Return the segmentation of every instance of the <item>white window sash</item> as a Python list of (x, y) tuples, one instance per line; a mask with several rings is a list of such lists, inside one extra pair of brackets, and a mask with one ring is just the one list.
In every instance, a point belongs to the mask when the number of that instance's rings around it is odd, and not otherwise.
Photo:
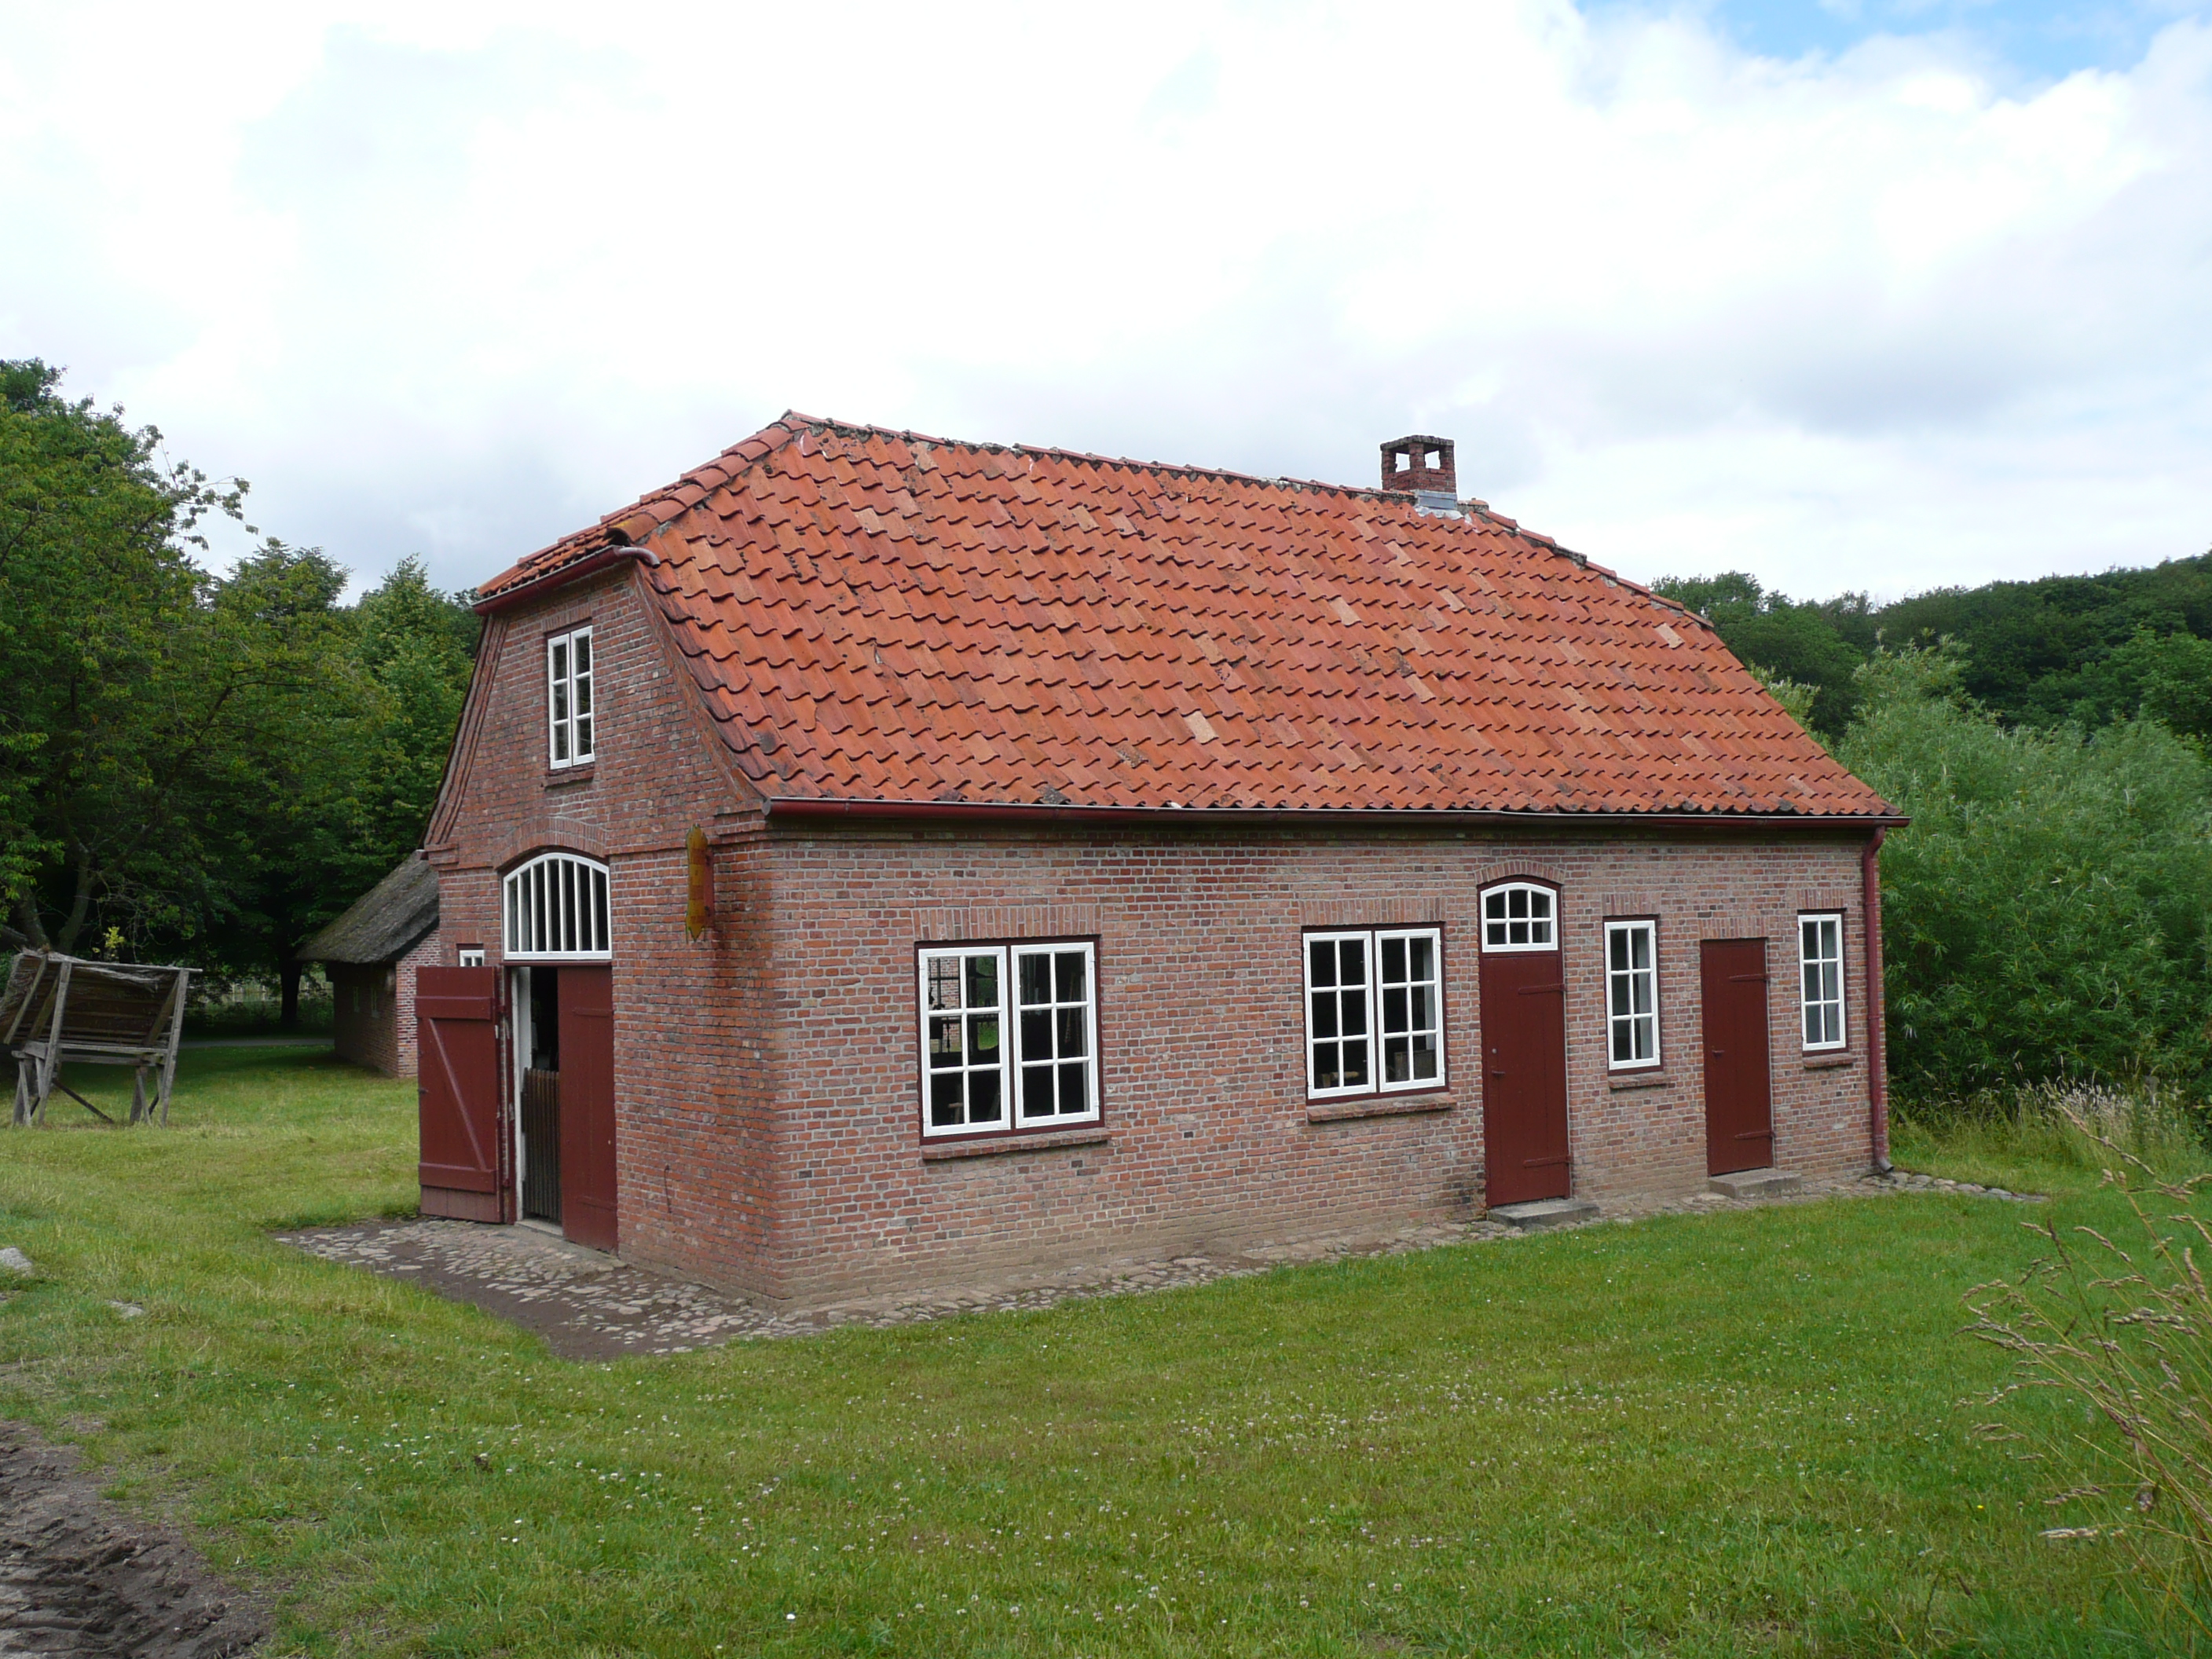
[(571, 678), (569, 703), (572, 764), (587, 764), (595, 758), (596, 717), (596, 654), (592, 646), (592, 629), (588, 626), (574, 630), (569, 637), (568, 658)]
[[(1300, 943), (1308, 1098), (1322, 1100), (1377, 1093), (1377, 1042), (1376, 1030), (1374, 940), (1371, 929), (1304, 933)], [(1363, 1028), (1348, 1040), (1364, 1043), (1364, 1075), (1355, 1083), (1322, 1085), (1320, 1056), (1322, 1045), (1338, 1045), (1337, 1073), (1340, 1076), (1344, 1068), (1340, 1046), (1347, 1041), (1344, 1027), (1340, 973), (1336, 982), (1326, 988), (1315, 985), (1313, 969), (1314, 946), (1323, 944), (1336, 947), (1348, 942), (1359, 944), (1363, 955), (1364, 994), (1357, 1006)], [(1317, 1035), (1314, 1016), (1316, 990), (1327, 991), (1340, 1009), (1335, 1033)], [(1342, 953), (1334, 952), (1340, 965)]]
[[(1556, 890), (1534, 882), (1501, 883), (1484, 890), (1478, 896), (1478, 930), (1480, 949), (1486, 953), (1554, 951), (1560, 949), (1560, 903)], [(1537, 908), (1536, 898), (1541, 896), (1545, 915), (1539, 919), (1530, 915), (1510, 917), (1511, 898), (1514, 894), (1530, 895), (1525, 908), (1531, 913)], [(1491, 902), (1495, 896), (1510, 914), (1500, 920), (1509, 933), (1506, 939), (1493, 940)], [(1537, 931), (1540, 920), (1547, 938), (1513, 943), (1509, 937), (1512, 921), (1526, 922), (1532, 937)]]
[[(1805, 1052), (1831, 1052), (1844, 1048), (1849, 1042), (1842, 913), (1802, 913), (1798, 919), (1801, 1040)], [(1827, 1036), (1831, 1012), (1834, 1035)]]
[[(1605, 976), (1607, 1015), (1606, 1042), (1609, 1072), (1654, 1069), (1662, 1064), (1656, 923), (1650, 921), (1631, 921), (1605, 924), (1603, 972)], [(1636, 1024), (1649, 1022), (1651, 1053), (1644, 1056), (1615, 1057), (1615, 1034), (1625, 1025), (1632, 1030), (1631, 1048), (1635, 1047), (1633, 1034)], [(1640, 934), (1646, 942), (1647, 967), (1636, 969), (1632, 942), (1629, 969), (1617, 971), (1613, 966), (1613, 943), (1616, 936), (1632, 939)], [(1647, 981), (1650, 997), (1649, 1011), (1638, 1011), (1634, 1006), (1637, 980)], [(1625, 979), (1630, 1005), (1624, 1010), (1616, 1000)]]
[(611, 895), (610, 873), (605, 865), (574, 854), (550, 853), (540, 854), (507, 874), (503, 882), (504, 957), (509, 961), (611, 961)]
[[(1014, 1103), (1009, 1120), (1011, 1128), (1046, 1127), (1097, 1121), (1100, 1115), (1097, 1015), (1097, 992), (1094, 951), (1088, 940), (1028, 943), (1012, 947), (1006, 994), (1011, 1033), (1005, 1047), (1008, 1077), (1008, 1097)], [(1055, 1093), (1060, 1070), (1073, 1062), (1059, 1055), (1056, 1031), (1051, 1054), (1031, 1058), (1026, 1052), (1021, 983), (1022, 963), (1041, 957), (1046, 960), (1048, 974), (1057, 974), (1056, 957), (1079, 953), (1083, 963), (1084, 994), (1079, 1003), (1060, 1002), (1055, 984), (1053, 1008), (1055, 1024), (1061, 1012), (1079, 1009), (1082, 1023), (1084, 1105), (1080, 1110), (1029, 1115), (1024, 1097), (1026, 1066), (1050, 1062), (1055, 1068)], [(1033, 1012), (1048, 1005), (1034, 1005), (1029, 1008)]]
[[(547, 705), (549, 725), (549, 765), (556, 770), (591, 763), (596, 755), (596, 659), (592, 648), (592, 629), (588, 625), (547, 639)], [(583, 659), (580, 666), (580, 646)]]
[[(1433, 1091), (1448, 1086), (1443, 994), (1443, 968), (1441, 929), (1432, 928), (1375, 929), (1370, 951), (1370, 984), (1374, 1013), (1370, 1022), (1375, 1045), (1373, 1063), (1377, 1091), (1387, 1093)], [(1407, 1032), (1394, 1034), (1386, 1028), (1389, 1015), (1388, 993), (1394, 987), (1384, 980), (1385, 945), (1392, 941), (1403, 941), (1407, 946), (1408, 980), (1403, 984), (1410, 1005), (1415, 985), (1424, 986), (1431, 992), (1430, 1024), (1413, 1025), (1409, 1017)], [(1413, 1074), (1410, 1061), (1408, 1077), (1393, 1082), (1389, 1077), (1389, 1044), (1392, 1035), (1432, 1036), (1435, 1043), (1436, 1074), (1427, 1079)], [(1433, 979), (1417, 981), (1410, 978), (1414, 942), (1428, 942)]]
[[(980, 944), (933, 945), (917, 951), (917, 1035), (921, 1093), (921, 1120), (925, 1139), (1033, 1133), (1100, 1121), (1103, 1106), (1098, 1039), (1098, 993), (1095, 950), (1091, 941), (1062, 939), (994, 945)], [(1080, 1009), (1084, 1103), (1080, 1110), (1026, 1116), (1023, 1109), (1024, 1059), (1020, 975), (1022, 962), (1041, 957), (1048, 960), (1048, 974), (1058, 971), (1054, 957), (1079, 952), (1083, 962), (1084, 993), (1079, 1002), (1060, 1002), (1056, 996), (1051, 1005), (1034, 1005), (1031, 1012), (1049, 1006), (1055, 1024), (1060, 1013)], [(988, 1068), (963, 1064), (957, 1068), (963, 1077), (962, 1122), (935, 1123), (932, 1079), (954, 1068), (931, 1067), (930, 1019), (951, 1017), (947, 1011), (932, 1011), (929, 998), (932, 964), (948, 960), (964, 962), (981, 956), (994, 959), (998, 988), (999, 1059)], [(965, 1080), (987, 1071), (997, 1078), (1000, 1112), (999, 1118), (978, 1123), (968, 1117), (973, 1103), (972, 1085)], [(983, 1010), (965, 1006), (965, 965), (961, 971), (963, 1006), (957, 1011), (964, 1043), (967, 1018)], [(1054, 1066), (1055, 1093), (1061, 1067), (1074, 1062), (1059, 1054), (1055, 1038), (1054, 1053), (1045, 1057)]]

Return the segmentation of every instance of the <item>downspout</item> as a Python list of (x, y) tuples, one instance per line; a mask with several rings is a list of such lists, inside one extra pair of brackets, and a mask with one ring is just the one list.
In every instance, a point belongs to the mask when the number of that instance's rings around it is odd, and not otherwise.
[(1863, 922), (1865, 946), (1864, 974), (1870, 1143), (1874, 1169), (1887, 1173), (1891, 1167), (1889, 1159), (1881, 898), (1877, 858), (1887, 835), (1887, 827), (1875, 828), (1861, 854), (1863, 891)]

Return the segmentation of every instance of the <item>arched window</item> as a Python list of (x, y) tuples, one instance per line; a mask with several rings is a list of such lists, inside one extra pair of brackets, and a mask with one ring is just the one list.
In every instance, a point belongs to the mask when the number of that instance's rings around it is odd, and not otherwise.
[(1482, 896), (1483, 949), (1486, 951), (1549, 951), (1558, 948), (1554, 894), (1551, 889), (1530, 883), (1516, 882), (1490, 888)]
[(509, 873), (505, 879), (505, 957), (510, 960), (607, 960), (611, 956), (609, 873), (605, 865), (573, 854), (549, 853), (536, 857)]

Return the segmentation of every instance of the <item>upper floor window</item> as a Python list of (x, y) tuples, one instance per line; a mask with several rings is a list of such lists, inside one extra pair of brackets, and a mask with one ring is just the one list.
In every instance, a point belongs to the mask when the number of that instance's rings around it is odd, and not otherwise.
[(1492, 888), (1482, 895), (1483, 945), (1484, 951), (1546, 951), (1557, 949), (1555, 895), (1551, 889), (1528, 883), (1513, 883)]
[(925, 1137), (1047, 1128), (1098, 1120), (1100, 1114), (1094, 950), (1088, 941), (925, 947), (918, 954)]
[(609, 874), (606, 866), (576, 854), (551, 853), (539, 855), (507, 874), (504, 885), (504, 954), (508, 960), (611, 959)]
[(1442, 1087), (1445, 1080), (1442, 1000), (1441, 934), (1436, 928), (1316, 932), (1304, 936), (1309, 1097), (1318, 1098)]
[(592, 628), (585, 626), (548, 640), (550, 758), (552, 768), (563, 768), (591, 762), (595, 754)]
[(1802, 1000), (1804, 1047), (1808, 1049), (1838, 1049), (1845, 1045), (1842, 937), (1844, 918), (1838, 913), (1800, 915)]
[(1655, 921), (1643, 920), (1607, 922), (1605, 928), (1607, 959), (1607, 1000), (1609, 1069), (1655, 1066), (1660, 1062)]

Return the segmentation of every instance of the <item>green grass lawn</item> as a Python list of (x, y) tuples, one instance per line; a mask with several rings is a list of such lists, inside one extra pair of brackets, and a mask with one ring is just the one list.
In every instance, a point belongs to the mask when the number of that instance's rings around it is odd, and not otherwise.
[[(105, 1130), (58, 1097), (51, 1129), (0, 1140), (0, 1240), (28, 1250), (44, 1275), (0, 1305), (0, 1411), (82, 1445), (121, 1497), (187, 1519), (222, 1569), (280, 1601), (283, 1646), (319, 1654), (1540, 1654), (2143, 1653), (2114, 1553), (2042, 1542), (2057, 1471), (1972, 1436), (2005, 1357), (1961, 1337), (1961, 1291), (2027, 1259), (2021, 1206), (1951, 1196), (1853, 1200), (1641, 1224), (1275, 1273), (1203, 1288), (608, 1364), (566, 1364), (488, 1316), (270, 1242), (270, 1229), (411, 1210), (414, 1091), (297, 1051), (240, 1049), (187, 1055), (169, 1132)], [(2013, 1169), (2009, 1185), (2056, 1187), (2061, 1221), (2114, 1219), (2089, 1170)], [(2081, 1423), (2062, 1401), (2039, 1395), (2013, 1417), (2054, 1437)]]

